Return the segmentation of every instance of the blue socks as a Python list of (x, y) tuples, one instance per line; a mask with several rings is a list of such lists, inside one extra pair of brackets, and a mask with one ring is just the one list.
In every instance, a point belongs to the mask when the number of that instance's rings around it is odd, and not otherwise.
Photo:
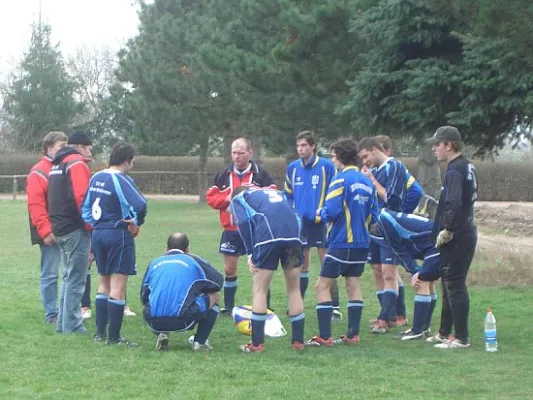
[(237, 277), (225, 277), (224, 284), (223, 283), (224, 291), (224, 303), (225, 309), (231, 312), (235, 304), (235, 297), (238, 285)]
[(106, 338), (107, 334), (107, 327), (109, 318), (108, 317), (108, 300), (109, 296), (107, 294), (97, 293), (95, 298), (96, 320), (96, 334)]
[(431, 323), (432, 316), (436, 306), (437, 300), (437, 293), (430, 293), (431, 302), (426, 322), (424, 326), (424, 330), (428, 329), (430, 327)]
[(300, 275), (300, 290), (302, 298), (302, 300), (305, 296), (306, 291), (308, 287), (309, 279), (309, 272), (301, 272)]
[(414, 318), (412, 332), (416, 334), (422, 333), (427, 322), (430, 309), (431, 305), (431, 295), (418, 295), (418, 293), (415, 297), (414, 314)]
[(304, 344), (304, 331), (305, 315), (303, 312), (299, 314), (294, 316), (289, 316), (289, 320), (291, 321), (292, 332), (292, 336), (291, 343), (298, 342)]
[(363, 301), (355, 300), (353, 301), (349, 301), (347, 305), (348, 311), (348, 330), (346, 336), (351, 339), (355, 336), (359, 335), (360, 325), (364, 304)]
[(399, 286), (399, 288), (398, 295), (396, 303), (396, 315), (398, 316), (407, 317), (407, 314), (405, 300), (405, 291), (403, 283)]
[(382, 303), (382, 307), (381, 312), (378, 319), (383, 320), (387, 322), (391, 321), (392, 317), (395, 313), (397, 299), (398, 295), (398, 291), (387, 289), (383, 291)]
[(107, 309), (109, 318), (108, 335), (108, 340), (112, 342), (114, 341), (118, 341), (121, 337), (120, 333), (124, 316), (125, 300), (120, 300), (109, 297), (108, 302), (108, 307)]
[(321, 338), (326, 340), (331, 337), (331, 319), (333, 310), (332, 301), (318, 303), (316, 307), (319, 329), (319, 335)]
[(258, 313), (252, 312), (251, 318), (252, 336), (252, 343), (254, 347), (256, 347), (264, 343), (264, 336), (265, 336), (264, 332), (267, 315), (266, 313)]
[(194, 340), (203, 346), (205, 344), (214, 326), (218, 316), (219, 312), (219, 307), (215, 304), (207, 313), (206, 318), (202, 319), (198, 322), (198, 325)]

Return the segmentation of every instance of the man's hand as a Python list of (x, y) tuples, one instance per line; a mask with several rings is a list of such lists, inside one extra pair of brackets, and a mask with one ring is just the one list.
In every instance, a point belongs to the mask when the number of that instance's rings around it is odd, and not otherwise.
[(53, 233), (49, 233), (43, 240), (43, 242), (46, 246), (50, 246), (56, 243), (56, 239), (54, 234)]
[(411, 284), (413, 288), (418, 289), (420, 285), (419, 274), (419, 272), (418, 272), (412, 276), (411, 280)]
[(135, 223), (134, 219), (126, 219), (122, 221), (126, 223), (130, 226), (128, 226), (128, 232), (129, 230), (132, 234), (134, 238), (138, 235), (140, 231), (140, 227), (137, 225)]
[(372, 180), (374, 179), (373, 173), (372, 173), (370, 168), (368, 166), (364, 165), (363, 166), (361, 172), (366, 176)]
[(447, 231), (449, 230), (443, 229), (445, 230), (440, 231), (437, 237), (436, 243), (434, 247), (439, 248), (444, 244), (445, 244), (449, 242), (453, 239), (453, 232)]
[(376, 236), (378, 233), (377, 225), (376, 223), (369, 225), (369, 233), (374, 236)]
[(252, 259), (252, 255), (249, 255), (248, 258), (248, 264), (249, 270), (252, 274), (253, 276), (257, 271), (258, 273), (258, 268), (253, 264)]

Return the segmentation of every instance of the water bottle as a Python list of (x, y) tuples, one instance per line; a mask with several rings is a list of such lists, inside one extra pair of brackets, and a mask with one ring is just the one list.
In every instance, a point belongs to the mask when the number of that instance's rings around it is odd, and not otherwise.
[(487, 309), (487, 314), (485, 320), (485, 347), (487, 352), (496, 352), (498, 349), (497, 339), (496, 332), (496, 320), (493, 314), (491, 309)]

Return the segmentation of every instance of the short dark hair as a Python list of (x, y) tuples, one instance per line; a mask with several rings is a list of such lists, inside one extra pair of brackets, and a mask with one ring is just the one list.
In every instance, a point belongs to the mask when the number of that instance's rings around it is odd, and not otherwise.
[(168, 237), (167, 244), (167, 248), (170, 250), (177, 249), (185, 252), (186, 250), (189, 246), (189, 240), (188, 236), (184, 233), (180, 232), (175, 232), (177, 233), (173, 233)]
[(383, 146), (379, 143), (377, 139), (372, 137), (365, 137), (359, 141), (358, 146), (359, 150), (365, 150), (370, 151), (374, 148), (375, 148), (382, 152), (385, 152)]
[(306, 130), (297, 134), (296, 139), (296, 141), (301, 140), (306, 140), (309, 145), (311, 146), (315, 146), (314, 152), (316, 153), (317, 151), (317, 140), (315, 135), (312, 131), (308, 130)]
[(64, 132), (60, 131), (52, 131), (45, 135), (43, 139), (43, 153), (46, 154), (48, 149), (54, 146), (58, 142), (65, 142), (69, 141), (67, 136)]
[(359, 165), (358, 146), (356, 142), (353, 138), (347, 137), (345, 138), (341, 138), (335, 141), (330, 147), (330, 152), (335, 152), (335, 156), (342, 164), (347, 165)]
[(375, 138), (382, 146), (385, 151), (391, 150), (392, 152), (393, 146), (392, 141), (390, 137), (386, 135), (379, 135), (375, 137)]
[(241, 193), (242, 193), (250, 189), (250, 186), (244, 185), (238, 187), (232, 192), (231, 197), (232, 199)]
[(117, 166), (121, 165), (126, 162), (131, 162), (134, 157), (134, 150), (132, 146), (126, 142), (120, 141), (113, 146), (109, 159), (109, 166)]
[(451, 141), (443, 140), (442, 143), (446, 144), (444, 145), (450, 144), (453, 150), (457, 153), (461, 152), (464, 148), (464, 142), (462, 141)]

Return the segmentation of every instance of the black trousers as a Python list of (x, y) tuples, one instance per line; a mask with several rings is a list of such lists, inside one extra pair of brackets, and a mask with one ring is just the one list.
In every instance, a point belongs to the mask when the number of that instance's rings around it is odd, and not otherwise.
[(466, 279), (475, 251), (478, 237), (477, 228), (473, 226), (468, 230), (464, 232), (454, 234), (453, 240), (440, 247), (441, 261), (441, 268), (440, 272), (442, 284), (442, 303), (441, 322), (439, 332), (442, 336), (449, 336), (455, 329), (455, 338), (465, 342), (469, 340), (468, 324), (469, 312), (469, 296), (466, 284)]

